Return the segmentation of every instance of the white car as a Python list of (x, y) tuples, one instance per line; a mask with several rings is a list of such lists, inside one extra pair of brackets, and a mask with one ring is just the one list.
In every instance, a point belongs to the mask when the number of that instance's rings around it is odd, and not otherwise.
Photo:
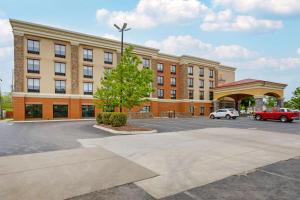
[(231, 108), (228, 108), (224, 109), (220, 109), (214, 112), (210, 113), (209, 117), (212, 119), (218, 118), (217, 119), (223, 118), (230, 119), (235, 119), (240, 116), (239, 115), (238, 111), (234, 110), (236, 109)]

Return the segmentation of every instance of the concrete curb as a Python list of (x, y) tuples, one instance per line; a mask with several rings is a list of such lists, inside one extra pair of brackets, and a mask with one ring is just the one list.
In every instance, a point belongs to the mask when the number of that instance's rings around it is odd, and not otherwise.
[(147, 131), (119, 131), (104, 127), (97, 125), (93, 125), (93, 127), (98, 129), (106, 131), (111, 133), (118, 134), (142, 134), (157, 133), (157, 130), (153, 129), (155, 130)]
[(64, 119), (48, 120), (34, 120), (18, 121), (13, 121), (13, 120), (9, 122), (20, 123), (40, 123), (55, 122), (65, 122), (80, 121), (95, 121), (94, 117), (93, 119)]

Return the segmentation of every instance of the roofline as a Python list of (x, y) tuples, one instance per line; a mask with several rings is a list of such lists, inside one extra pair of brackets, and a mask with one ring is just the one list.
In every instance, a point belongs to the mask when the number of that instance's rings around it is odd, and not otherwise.
[[(234, 83), (235, 82), (230, 83), (229, 82), (227, 86), (226, 84), (222, 86), (222, 85), (216, 87), (216, 89), (220, 88), (233, 87), (243, 85), (255, 83), (268, 83), (273, 84), (280, 85), (284, 87), (288, 86), (286, 85), (288, 84), (274, 82), (270, 81), (258, 80), (252, 80), (254, 81), (250, 82), (237, 83), (234, 85), (229, 85)], [(237, 82), (239, 81), (234, 81)]]

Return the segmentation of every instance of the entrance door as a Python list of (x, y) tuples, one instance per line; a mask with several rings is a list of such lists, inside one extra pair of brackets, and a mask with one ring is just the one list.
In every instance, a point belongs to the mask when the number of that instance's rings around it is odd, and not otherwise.
[(88, 118), (95, 117), (95, 106), (93, 105), (82, 105), (82, 117), (84, 118)]

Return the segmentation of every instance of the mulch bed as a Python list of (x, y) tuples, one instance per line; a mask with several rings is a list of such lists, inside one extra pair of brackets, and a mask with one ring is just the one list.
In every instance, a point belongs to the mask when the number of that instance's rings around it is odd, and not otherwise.
[(118, 131), (151, 131), (152, 129), (147, 128), (133, 125), (129, 124), (124, 125), (126, 126), (116, 127), (112, 127), (111, 125), (97, 124), (100, 126), (111, 129)]

